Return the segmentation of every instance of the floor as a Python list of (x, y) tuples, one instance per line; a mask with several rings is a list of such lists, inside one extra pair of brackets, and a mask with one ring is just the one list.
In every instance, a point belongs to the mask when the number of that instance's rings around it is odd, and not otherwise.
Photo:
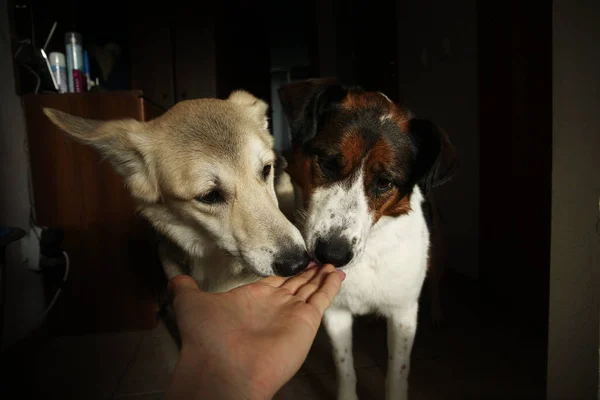
[[(443, 329), (433, 329), (428, 316), (427, 303), (421, 307), (419, 328), (413, 351), (410, 385), (411, 400), (428, 399), (543, 399), (543, 380), (532, 373), (536, 364), (535, 346), (518, 326), (499, 322), (485, 327), (480, 323), (478, 298), (473, 286), (460, 278), (450, 278), (443, 293), (445, 321)], [(177, 359), (177, 347), (165, 327), (161, 323), (155, 330), (96, 335), (61, 337), (54, 338), (35, 350), (29, 349), (30, 362), (25, 362), (26, 357), (16, 357), (0, 376), (2, 384), (0, 394), (17, 389), (21, 395), (13, 398), (158, 400), (164, 398), (164, 390)], [(386, 362), (386, 344), (385, 321), (372, 317), (361, 317), (355, 324), (355, 358), (358, 380), (358, 394), (361, 399), (384, 399)], [(318, 335), (310, 354), (301, 370), (275, 397), (280, 400), (313, 399), (335, 399), (335, 374), (327, 336), (321, 331)]]

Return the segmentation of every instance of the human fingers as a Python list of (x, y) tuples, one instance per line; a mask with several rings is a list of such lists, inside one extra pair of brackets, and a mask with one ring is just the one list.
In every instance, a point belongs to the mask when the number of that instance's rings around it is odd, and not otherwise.
[(200, 291), (200, 290), (196, 282), (191, 276), (187, 275), (178, 275), (170, 280), (168, 283), (168, 290), (174, 297), (188, 291)]
[(179, 275), (169, 280), (167, 288), (170, 301), (172, 303), (176, 313), (181, 306), (187, 296), (186, 295), (198, 293), (202, 293), (194, 279), (187, 275)]
[(339, 271), (330, 272), (325, 278), (323, 283), (316, 292), (313, 293), (308, 300), (307, 303), (316, 306), (322, 316), (326, 309), (330, 306), (333, 300), (341, 288), (342, 281), (345, 279), (346, 274), (342, 271), (338, 270)]
[(329, 273), (335, 271), (335, 267), (330, 264), (326, 264), (318, 269), (317, 274), (313, 276), (311, 280), (307, 282), (297, 289), (296, 294), (305, 301), (314, 293), (317, 291), (321, 284)]
[(258, 281), (258, 283), (260, 283), (268, 285), (277, 288), (281, 286), (286, 280), (284, 277), (278, 276), (269, 276)]
[(306, 270), (301, 273), (286, 280), (280, 287), (285, 288), (294, 294), (298, 291), (297, 290), (313, 278), (318, 272), (318, 268), (311, 268)]

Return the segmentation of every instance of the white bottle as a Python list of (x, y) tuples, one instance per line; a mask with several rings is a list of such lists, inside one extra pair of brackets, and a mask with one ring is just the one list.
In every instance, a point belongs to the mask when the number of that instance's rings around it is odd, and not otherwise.
[(53, 52), (49, 54), (49, 61), (52, 73), (57, 84), (59, 93), (65, 93), (69, 91), (68, 89), (67, 72), (65, 57), (63, 53), (57, 52)]
[(65, 35), (66, 55), (67, 63), (67, 71), (69, 86), (69, 91), (77, 93), (85, 91), (84, 86), (85, 79), (83, 73), (83, 62), (82, 41), (81, 34), (74, 32), (67, 32)]

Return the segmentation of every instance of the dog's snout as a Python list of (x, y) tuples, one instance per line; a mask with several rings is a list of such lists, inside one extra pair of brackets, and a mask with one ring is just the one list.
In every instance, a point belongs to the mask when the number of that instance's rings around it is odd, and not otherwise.
[(284, 252), (275, 259), (273, 268), (276, 274), (280, 276), (292, 276), (304, 270), (308, 265), (311, 259), (307, 252), (303, 249), (299, 249), (297, 250), (289, 250)]
[(323, 264), (328, 263), (333, 265), (339, 268), (344, 266), (352, 260), (353, 254), (350, 242), (344, 238), (339, 236), (335, 236), (326, 240), (319, 238), (316, 243), (315, 250), (315, 256), (319, 262)]

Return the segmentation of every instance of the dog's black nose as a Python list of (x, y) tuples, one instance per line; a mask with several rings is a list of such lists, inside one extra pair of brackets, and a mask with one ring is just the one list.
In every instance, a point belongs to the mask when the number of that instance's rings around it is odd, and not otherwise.
[(338, 268), (342, 267), (350, 262), (353, 258), (353, 254), (350, 242), (339, 236), (334, 236), (327, 240), (317, 239), (315, 250), (315, 256), (320, 263), (324, 264), (328, 263), (333, 265)]
[(302, 250), (296, 250), (292, 251), (286, 251), (276, 258), (273, 267), (275, 274), (281, 276), (292, 276), (304, 270), (310, 262), (310, 257), (306, 251)]

